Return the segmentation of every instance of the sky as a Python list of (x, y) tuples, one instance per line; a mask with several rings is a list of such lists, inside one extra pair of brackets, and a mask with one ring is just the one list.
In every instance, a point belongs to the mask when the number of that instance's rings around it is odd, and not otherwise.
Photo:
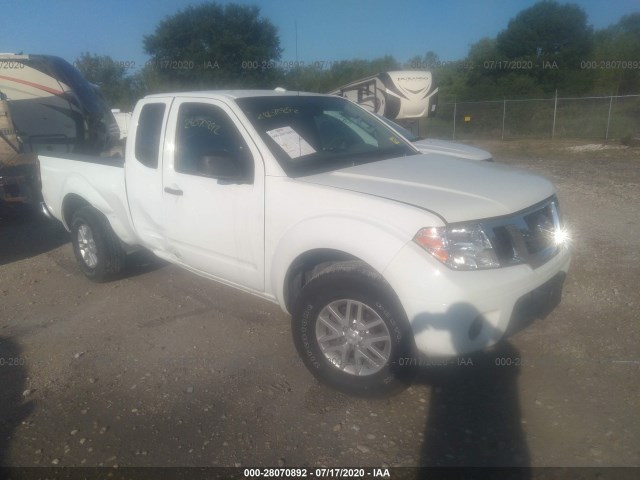
[[(469, 46), (484, 37), (495, 37), (519, 11), (534, 4), (536, 0), (453, 0), (442, 2), (427, 0), (235, 0), (234, 3), (260, 6), (262, 14), (278, 28), (282, 52), (281, 61), (330, 62), (357, 58), (371, 59), (390, 54), (402, 63), (431, 49), (443, 60), (460, 60), (466, 56)], [(136, 69), (149, 59), (143, 48), (143, 37), (152, 33), (160, 21), (188, 6), (204, 3), (200, 0), (36, 0), (20, 1), (0, 0), (2, 14), (0, 18), (0, 53), (54, 54), (72, 62), (83, 52), (109, 56), (118, 61), (127, 62)], [(638, 0), (573, 0), (586, 11), (589, 23), (597, 30), (617, 22), (622, 15), (640, 11)]]

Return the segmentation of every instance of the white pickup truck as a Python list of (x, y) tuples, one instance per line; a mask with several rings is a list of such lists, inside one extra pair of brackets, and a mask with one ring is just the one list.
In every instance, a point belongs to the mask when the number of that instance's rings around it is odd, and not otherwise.
[(327, 95), (266, 91), (221, 91), (152, 95), (139, 101), (134, 111), (124, 159), (69, 155), (39, 157), (45, 213), (60, 220), (72, 235), (73, 248), (81, 269), (92, 280), (103, 281), (121, 272), (127, 252), (146, 247), (161, 258), (199, 274), (275, 302), (291, 315), (294, 342), (306, 366), (320, 379), (340, 389), (356, 393), (383, 392), (404, 385), (417, 358), (461, 355), (493, 345), (527, 312), (549, 311), (559, 301), (563, 280), (570, 263), (568, 235), (562, 224), (554, 188), (548, 180), (516, 168), (436, 154), (420, 154), (409, 142), (370, 113), (346, 99)]

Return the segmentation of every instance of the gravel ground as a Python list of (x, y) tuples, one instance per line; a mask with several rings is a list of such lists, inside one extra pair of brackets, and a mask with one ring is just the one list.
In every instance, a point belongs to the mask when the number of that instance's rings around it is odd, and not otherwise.
[(563, 211), (571, 227), (575, 256), (559, 308), (493, 349), (445, 366), (423, 367), (413, 386), (391, 399), (377, 400), (349, 397), (317, 384), (298, 359), (290, 337), (289, 319), (277, 306), (198, 277), (142, 254), (132, 258), (128, 277), (106, 284), (92, 284), (78, 271), (66, 234), (56, 224), (24, 212), (0, 213), (0, 466), (343, 466), (489, 465), (506, 466), (640, 466), (640, 353), (638, 327), (640, 307), (640, 153), (639, 149), (597, 148), (569, 149), (577, 144), (526, 142), (480, 144), (491, 151), (497, 160), (547, 175), (556, 183)]

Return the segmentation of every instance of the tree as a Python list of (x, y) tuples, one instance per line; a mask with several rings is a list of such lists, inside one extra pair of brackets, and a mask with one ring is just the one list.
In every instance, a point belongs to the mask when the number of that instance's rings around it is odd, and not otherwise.
[(567, 64), (562, 66), (576, 66), (572, 61), (589, 53), (592, 45), (592, 29), (587, 23), (587, 15), (581, 7), (573, 4), (559, 4), (554, 1), (541, 1), (531, 7), (520, 12), (497, 37), (497, 49), (509, 59), (524, 58), (567, 60)]
[(309, 91), (325, 93), (351, 82), (380, 73), (399, 69), (400, 65), (393, 56), (388, 55), (371, 60), (356, 59), (339, 61), (330, 65), (316, 63), (299, 67), (286, 71), (282, 80), (282, 85), (288, 89)]
[(114, 61), (110, 56), (104, 55), (91, 54), (87, 52), (83, 52), (75, 61), (74, 64), (87, 80), (99, 87), (109, 106), (113, 108), (120, 108), (124, 110), (130, 109), (136, 101), (136, 93), (132, 87), (131, 79), (127, 74), (128, 64)]
[(464, 63), (467, 67), (462, 74), (465, 80), (463, 89), (459, 93), (463, 99), (470, 100), (477, 100), (490, 98), (498, 96), (504, 96), (504, 92), (496, 92), (497, 80), (502, 73), (496, 66), (496, 59), (500, 58), (496, 45), (496, 39), (485, 37), (470, 46), (468, 54)]
[(558, 88), (571, 86), (575, 92), (578, 87), (582, 90), (588, 87), (588, 81), (583, 85), (577, 85), (584, 76), (572, 74), (580, 69), (581, 62), (588, 57), (593, 47), (593, 29), (587, 22), (587, 15), (581, 7), (573, 4), (560, 4), (555, 1), (541, 1), (522, 11), (511, 20), (506, 29), (498, 34), (496, 44), (497, 51), (504, 60), (526, 62), (527, 68), (519, 69), (522, 73), (534, 77), (545, 91), (552, 91)]
[(596, 32), (595, 39), (595, 47), (593, 59), (587, 66), (596, 68), (595, 88), (599, 93), (636, 94), (640, 92), (640, 70), (638, 66), (640, 59), (640, 13), (635, 13), (622, 17), (617, 24)]
[(397, 70), (399, 66), (398, 62), (390, 55), (370, 60), (364, 60), (358, 59), (341, 61), (332, 65), (329, 72), (328, 90), (334, 89), (351, 82), (373, 75), (387, 71)]
[(215, 3), (207, 3), (196, 6), (190, 6), (161, 21), (153, 34), (144, 37), (144, 49), (152, 57), (146, 68), (156, 70), (158, 77), (172, 88), (177, 89), (224, 87), (273, 87), (278, 77), (277, 66), (274, 62), (280, 58), (281, 51), (277, 29), (269, 20), (260, 17), (260, 7), (229, 4), (222, 6)]
[(429, 50), (422, 56), (417, 55), (411, 58), (405, 65), (405, 69), (428, 70), (432, 71), (442, 65), (439, 55), (436, 52)]

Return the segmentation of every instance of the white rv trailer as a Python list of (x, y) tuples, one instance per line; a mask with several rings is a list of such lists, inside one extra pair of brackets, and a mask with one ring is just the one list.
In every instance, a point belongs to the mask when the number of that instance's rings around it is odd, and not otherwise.
[(77, 69), (61, 58), (53, 56), (0, 53), (0, 201), (16, 203), (37, 201), (39, 189), (35, 183), (36, 171), (35, 159), (38, 153), (98, 153), (111, 148), (119, 142), (119, 133), (117, 125), (98, 88), (87, 81)]
[(30, 55), (0, 54), (0, 90), (10, 109), (15, 131), (20, 139), (23, 152), (48, 152), (95, 151), (118, 139), (119, 133), (114, 119), (97, 87), (89, 83), (76, 68), (61, 58), (47, 55)]
[(434, 86), (433, 75), (428, 71), (406, 70), (408, 71), (390, 71), (364, 78), (350, 83), (328, 93), (342, 96), (366, 108), (372, 112), (393, 120), (406, 120), (432, 116), (436, 113), (438, 88)]

